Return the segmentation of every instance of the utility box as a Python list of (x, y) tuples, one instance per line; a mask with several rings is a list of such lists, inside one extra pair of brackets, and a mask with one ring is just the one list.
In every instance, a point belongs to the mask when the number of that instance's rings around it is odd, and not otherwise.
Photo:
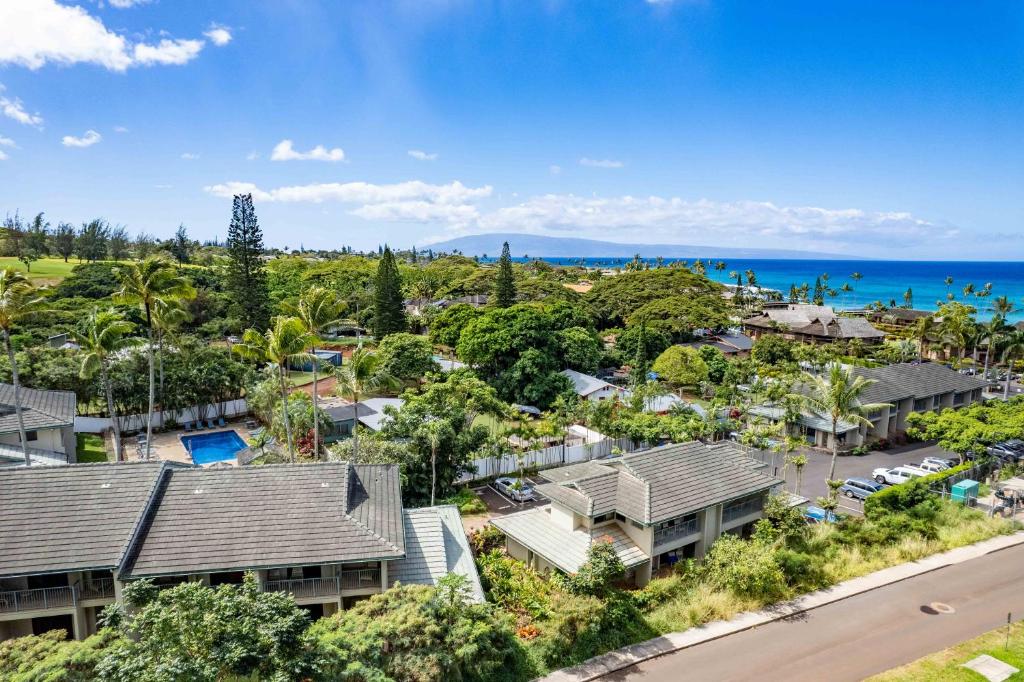
[(979, 482), (970, 479), (966, 479), (953, 485), (951, 491), (951, 499), (971, 506), (975, 505), (979, 491)]

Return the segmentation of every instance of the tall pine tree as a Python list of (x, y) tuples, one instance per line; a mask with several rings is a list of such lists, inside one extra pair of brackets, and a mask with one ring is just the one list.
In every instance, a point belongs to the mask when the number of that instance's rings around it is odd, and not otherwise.
[(270, 312), (266, 272), (262, 256), (264, 249), (263, 238), (253, 206), (251, 194), (234, 195), (231, 222), (228, 231), (226, 244), (229, 256), (227, 291), (236, 313), (242, 321), (243, 327), (264, 330), (269, 326)]
[(391, 333), (402, 332), (406, 330), (406, 320), (403, 301), (401, 277), (393, 254), (389, 247), (384, 246), (375, 279), (373, 331), (374, 335), (378, 341)]
[(516, 289), (513, 274), (509, 243), (504, 241), (501, 255), (498, 261), (498, 274), (495, 282), (494, 291), (494, 302), (497, 307), (502, 308), (507, 308), (514, 304), (516, 299)]
[(824, 305), (824, 287), (820, 276), (816, 279), (813, 294), (813, 304), (820, 306)]

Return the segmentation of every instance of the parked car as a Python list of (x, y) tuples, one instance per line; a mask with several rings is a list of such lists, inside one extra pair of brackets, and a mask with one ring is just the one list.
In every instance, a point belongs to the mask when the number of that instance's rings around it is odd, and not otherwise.
[(867, 478), (847, 478), (844, 483), (838, 490), (848, 498), (863, 500), (872, 494), (882, 490), (884, 486), (874, 481)]
[(823, 508), (811, 505), (804, 510), (804, 518), (806, 522), (810, 524), (829, 523), (835, 523), (839, 518), (833, 513), (827, 511)]
[(930, 462), (926, 461), (922, 461), (920, 464), (912, 465), (907, 465), (930, 473), (938, 473), (947, 470), (949, 467), (943, 463)]
[(991, 455), (1001, 460), (1011, 462), (1018, 462), (1024, 455), (1024, 451), (1014, 447), (1008, 443), (1004, 442), (992, 445), (987, 448), (987, 452)]
[(922, 460), (922, 463), (932, 463), (940, 465), (947, 469), (959, 465), (959, 459), (934, 457), (927, 457)]
[(922, 477), (928, 474), (928, 472), (913, 467), (905, 466), (899, 466), (891, 469), (884, 467), (875, 469), (872, 473), (872, 478), (877, 482), (883, 484), (896, 485), (918, 477)]
[(523, 479), (511, 477), (500, 477), (495, 480), (495, 486), (499, 491), (510, 499), (516, 502), (524, 502), (536, 499), (533, 487)]

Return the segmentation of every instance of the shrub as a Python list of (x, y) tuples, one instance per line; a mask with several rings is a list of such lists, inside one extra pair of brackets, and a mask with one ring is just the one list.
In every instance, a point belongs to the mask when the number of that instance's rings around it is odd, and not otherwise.
[(944, 471), (914, 479), (890, 487), (869, 496), (864, 504), (864, 512), (866, 517), (871, 518), (885, 513), (907, 511), (932, 497), (931, 488), (937, 484), (944, 481), (951, 476), (969, 469), (971, 465), (966, 464), (953, 467)]
[(552, 590), (550, 584), (533, 570), (521, 562), (505, 555), (497, 549), (478, 557), (477, 562), (483, 586), (492, 601), (515, 614), (526, 614), (534, 618), (546, 616), (550, 607), (549, 596)]
[(469, 534), (469, 542), (475, 556), (480, 556), (489, 552), (503, 548), (505, 544), (505, 537), (503, 533), (493, 525), (489, 524)]
[(477, 515), (486, 514), (487, 508), (481, 497), (468, 487), (463, 487), (453, 495), (441, 501), (442, 504), (452, 504), (457, 506), (461, 515)]
[(577, 573), (566, 576), (562, 574), (555, 574), (554, 579), (559, 586), (572, 594), (602, 597), (607, 595), (613, 583), (621, 579), (625, 573), (625, 568), (615, 551), (610, 540), (594, 542), (588, 550), (588, 557)]
[(770, 601), (783, 597), (786, 593), (786, 577), (776, 560), (771, 545), (757, 541), (745, 541), (735, 535), (725, 534), (715, 542), (701, 567), (701, 573), (705, 580), (719, 588), (731, 591), (738, 595), (752, 597)]
[(64, 630), (53, 630), (38, 636), (28, 636), (0, 642), (0, 679), (12, 682), (87, 682), (97, 678), (96, 668), (107, 649), (119, 643), (120, 637), (112, 630), (105, 629), (83, 641), (65, 640), (66, 634)]

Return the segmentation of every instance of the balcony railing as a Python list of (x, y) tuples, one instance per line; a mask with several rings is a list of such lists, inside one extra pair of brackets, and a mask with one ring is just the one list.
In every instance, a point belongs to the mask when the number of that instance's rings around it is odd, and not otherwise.
[(89, 583), (84, 584), (81, 588), (81, 600), (114, 598), (115, 594), (113, 578), (107, 578), (97, 579), (95, 578)]
[(372, 568), (370, 569), (348, 570), (343, 570), (341, 576), (341, 583), (342, 589), (361, 589), (377, 587), (381, 586), (381, 573), (379, 568)]
[(298, 598), (340, 595), (340, 580), (337, 576), (329, 577), (268, 581), (264, 582), (264, 591), (287, 592)]
[(8, 613), (59, 608), (76, 607), (78, 599), (78, 587), (66, 586), (34, 589), (7, 591), (0, 592), (0, 613)]
[(699, 518), (693, 518), (685, 521), (677, 522), (675, 525), (657, 529), (654, 534), (654, 545), (658, 546), (695, 533), (699, 530)]
[(764, 499), (759, 496), (726, 506), (723, 510), (722, 520), (724, 524), (731, 521), (763, 510)]

